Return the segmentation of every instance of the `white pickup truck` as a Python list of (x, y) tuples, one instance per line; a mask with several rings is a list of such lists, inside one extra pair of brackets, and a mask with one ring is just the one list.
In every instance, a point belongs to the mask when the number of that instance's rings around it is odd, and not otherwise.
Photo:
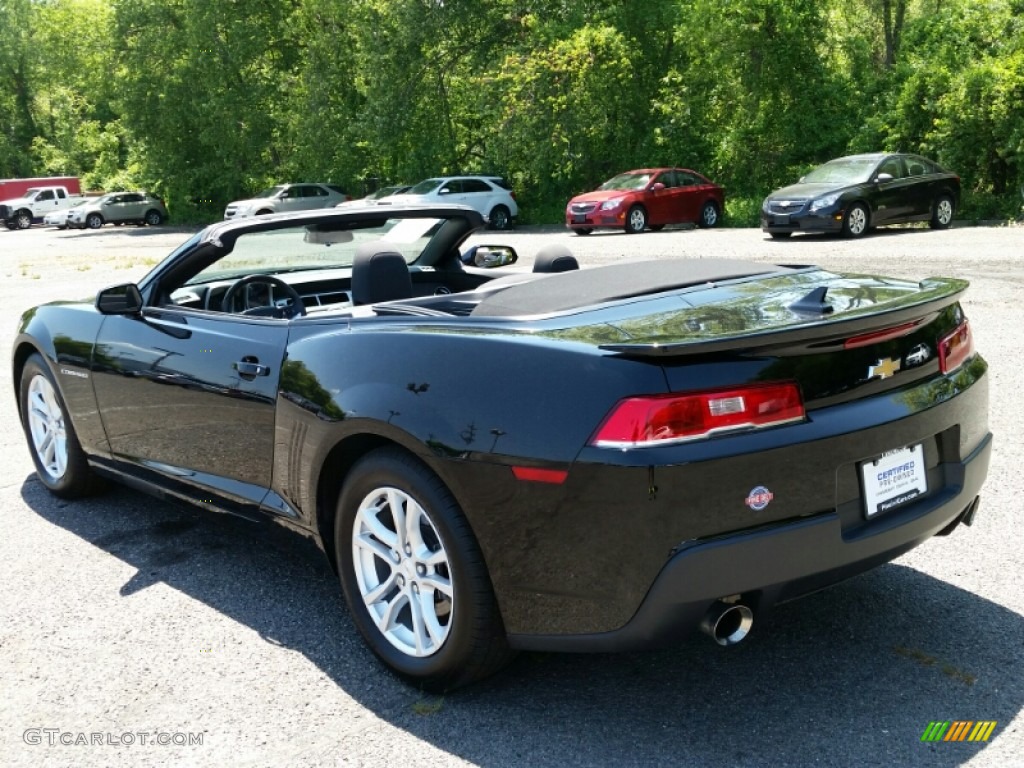
[(22, 197), (0, 201), (0, 220), (10, 229), (28, 229), (32, 224), (41, 222), (44, 216), (55, 211), (68, 209), (84, 200), (83, 195), (70, 193), (65, 186), (42, 186), (28, 189)]

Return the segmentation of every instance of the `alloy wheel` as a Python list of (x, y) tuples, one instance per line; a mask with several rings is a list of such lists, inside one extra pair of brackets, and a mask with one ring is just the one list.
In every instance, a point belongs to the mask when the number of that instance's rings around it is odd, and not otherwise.
[(52, 385), (44, 376), (36, 375), (31, 380), (28, 391), (28, 423), (33, 448), (39, 460), (39, 464), (52, 480), (60, 480), (66, 472), (68, 460), (67, 437), (63, 413)]
[(391, 645), (408, 656), (420, 658), (431, 656), (440, 650), (449, 635), (454, 611), (453, 587), (449, 557), (427, 512), (414, 498), (397, 488), (383, 487), (374, 490), (363, 499), (356, 512), (352, 533), (353, 562), (360, 595), (372, 621)]

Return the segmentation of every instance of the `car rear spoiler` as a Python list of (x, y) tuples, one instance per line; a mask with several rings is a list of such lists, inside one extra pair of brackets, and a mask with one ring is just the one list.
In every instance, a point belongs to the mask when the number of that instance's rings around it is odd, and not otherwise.
[(849, 310), (838, 315), (823, 313), (807, 321), (776, 328), (740, 333), (735, 332), (711, 338), (697, 338), (676, 342), (643, 342), (600, 344), (599, 349), (626, 357), (639, 358), (661, 358), (743, 351), (755, 349), (762, 350), (775, 347), (800, 345), (826, 350), (852, 336), (865, 334), (912, 322), (919, 324), (931, 319), (941, 311), (959, 299), (969, 285), (968, 281), (946, 278), (930, 278), (920, 282), (921, 291), (910, 296), (860, 310)]

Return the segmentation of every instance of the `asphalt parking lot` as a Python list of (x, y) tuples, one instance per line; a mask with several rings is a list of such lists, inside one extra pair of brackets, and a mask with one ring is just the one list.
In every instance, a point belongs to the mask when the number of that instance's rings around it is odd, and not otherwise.
[[(814, 236), (772, 242), (756, 230), (674, 230), (631, 236), (611, 232), (576, 238), (557, 228), (524, 228), (508, 233), (483, 233), (474, 242), (512, 244), (524, 268), (545, 243), (564, 242), (584, 266), (629, 258), (742, 258), (908, 277), (957, 276), (973, 282), (964, 302), (979, 348), (990, 364), (991, 427), (997, 441), (976, 524), (925, 544), (891, 564), (780, 609), (735, 648), (721, 649), (701, 634), (663, 651), (616, 655), (522, 654), (508, 669), (484, 683), (443, 697), (423, 695), (390, 676), (361, 643), (328, 565), (310, 545), (279, 530), (175, 506), (122, 490), (74, 504), (54, 499), (34, 478), (9, 382), (0, 395), (0, 497), (5, 533), (0, 539), (0, 761), (9, 766), (215, 765), (292, 766), (372, 765), (861, 766), (1020, 766), (1024, 752), (1024, 589), (1020, 501), (1024, 496), (1024, 408), (1018, 371), (1024, 315), (1024, 228), (893, 229), (856, 241)], [(106, 284), (136, 279), (189, 235), (184, 229), (128, 228), (73, 232), (0, 230), (0, 347), (7, 362), (21, 311), (42, 301), (87, 296)], [(920, 736), (936, 720), (997, 721), (985, 743), (923, 743)]]

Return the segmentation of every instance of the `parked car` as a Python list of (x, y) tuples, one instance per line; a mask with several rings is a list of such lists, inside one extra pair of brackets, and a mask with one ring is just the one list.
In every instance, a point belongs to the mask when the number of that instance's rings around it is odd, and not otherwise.
[(229, 203), (225, 210), (224, 218), (228, 219), (259, 215), (317, 209), (332, 207), (341, 202), (351, 200), (351, 196), (337, 185), (322, 183), (280, 184), (264, 190), (253, 198)]
[(382, 187), (375, 191), (361, 198), (340, 202), (334, 207), (344, 207), (360, 205), (375, 205), (383, 198), (398, 195), (402, 195), (410, 189), (411, 185), (396, 185)]
[(518, 217), (519, 211), (515, 195), (507, 181), (501, 176), (464, 175), (429, 178), (411, 187), (399, 197), (392, 195), (379, 199), (377, 204), (388, 205), (396, 203), (407, 204), (460, 204), (469, 206), (483, 215), (492, 229), (502, 230), (510, 228)]
[(816, 168), (801, 178), (798, 183), (772, 192), (762, 203), (761, 228), (773, 238), (785, 238), (799, 231), (838, 232), (848, 237), (860, 237), (870, 229), (878, 226), (928, 220), (932, 229), (944, 229), (950, 226), (960, 200), (960, 177), (930, 160), (914, 154), (890, 153), (871, 153), (838, 158)]
[[(28, 229), (35, 223), (41, 223), (47, 214), (59, 211), (66, 211), (83, 200), (82, 196), (62, 184), (28, 188), (22, 196), (0, 201), (0, 219), (8, 229)], [(18, 186), (8, 184), (9, 189)]]
[(144, 224), (156, 227), (166, 220), (168, 215), (164, 201), (159, 197), (143, 192), (126, 192), (122, 191), (107, 194), (87, 201), (71, 210), (66, 223), (69, 228), (86, 228), (97, 229), (108, 223), (119, 225), (127, 223)]
[(52, 211), (42, 218), (44, 226), (51, 226), (60, 229), (67, 229), (67, 219), (75, 209), (88, 203), (88, 199), (85, 199), (68, 209)]
[(598, 228), (624, 229), (625, 233), (638, 233), (644, 230), (659, 231), (669, 224), (694, 223), (701, 227), (713, 227), (719, 222), (724, 206), (724, 189), (696, 171), (680, 168), (652, 168), (622, 172), (604, 183), (596, 190), (573, 197), (566, 206), (566, 226), (579, 235), (588, 235)]
[(840, 274), (821, 268), (707, 258), (623, 262), (579, 270), (562, 247), (535, 259), (542, 272), (504, 271), (516, 254), (508, 246), (477, 246), (475, 268), (460, 261), (461, 248), (486, 222), (466, 206), (395, 206), (317, 211), (217, 223), (191, 237), (141, 280), (101, 290), (94, 301), (54, 302), (25, 312), (13, 341), (12, 370), (19, 412), (38, 479), (52, 494), (71, 498), (97, 490), (102, 478), (302, 532), (322, 547), (337, 572), (357, 630), (386, 665), (425, 688), (444, 691), (480, 678), (504, 665), (515, 649), (615, 651), (671, 642), (699, 626), (720, 646), (738, 643), (772, 607), (898, 557), (933, 536), (951, 533), (974, 521), (991, 454), (987, 372), (960, 302), (968, 283), (950, 278), (911, 280)]

